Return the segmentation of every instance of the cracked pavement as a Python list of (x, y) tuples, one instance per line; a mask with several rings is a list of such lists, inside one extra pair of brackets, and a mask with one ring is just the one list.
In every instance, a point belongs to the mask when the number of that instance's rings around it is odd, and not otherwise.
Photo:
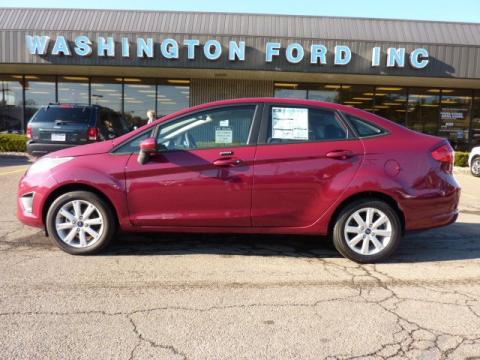
[(328, 240), (308, 237), (251, 235), (163, 234), (121, 235), (108, 251), (98, 256), (82, 257), (68, 255), (51, 245), (41, 231), (23, 226), (15, 218), (15, 187), (22, 172), (11, 172), (22, 166), (0, 161), (1, 200), (0, 245), (0, 344), (3, 358), (90, 359), (269, 359), (480, 359), (480, 179), (458, 173), (457, 178), (462, 185), (461, 215), (457, 223), (449, 227), (407, 235), (398, 251), (389, 261), (374, 265), (359, 265), (342, 258), (332, 248)]

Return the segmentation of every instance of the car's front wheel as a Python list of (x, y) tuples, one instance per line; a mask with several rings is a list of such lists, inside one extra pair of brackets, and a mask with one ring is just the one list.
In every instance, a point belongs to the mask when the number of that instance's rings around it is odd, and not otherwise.
[(55, 199), (49, 208), (46, 219), (47, 230), (55, 244), (68, 253), (78, 255), (94, 254), (105, 248), (111, 240), (115, 232), (116, 225), (114, 215), (110, 206), (103, 200), (95, 194), (87, 191), (73, 191), (64, 194)]
[(392, 207), (383, 201), (375, 200), (360, 200), (347, 205), (339, 214), (333, 229), (333, 241), (336, 248), (342, 255), (356, 262), (363, 263), (375, 262), (385, 259), (393, 253), (399, 244), (402, 236), (402, 232), (401, 223), (398, 215)]
[(472, 159), (471, 165), (470, 169), (473, 176), (478, 177), (480, 177), (480, 156), (476, 156), (476, 157)]

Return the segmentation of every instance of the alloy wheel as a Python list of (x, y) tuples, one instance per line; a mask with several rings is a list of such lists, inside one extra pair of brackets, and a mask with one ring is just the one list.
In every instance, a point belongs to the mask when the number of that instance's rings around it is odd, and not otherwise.
[(63, 242), (68, 245), (77, 248), (85, 248), (94, 245), (100, 238), (104, 230), (104, 220), (102, 214), (96, 206), (89, 202), (84, 200), (73, 200), (64, 204), (57, 213), (55, 220), (55, 228), (58, 235)]
[(344, 231), (344, 237), (349, 248), (356, 253), (362, 255), (372, 255), (377, 254), (383, 250), (389, 243), (393, 236), (392, 223), (388, 216), (379, 209), (367, 207), (359, 209), (349, 216), (345, 224)]

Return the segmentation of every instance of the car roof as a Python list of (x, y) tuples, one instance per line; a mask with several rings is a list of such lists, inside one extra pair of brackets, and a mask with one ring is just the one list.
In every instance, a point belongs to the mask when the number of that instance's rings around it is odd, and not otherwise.
[(72, 103), (51, 103), (47, 105), (42, 105), (41, 108), (66, 108), (64, 109), (73, 108), (82, 108), (86, 107), (93, 108), (104, 108), (104, 106), (94, 104), (88, 105), (90, 104)]
[(315, 100), (300, 99), (294, 98), (264, 97), (248, 97), (242, 98), (215, 101), (182, 109), (164, 116), (147, 125), (138, 128), (127, 134), (121, 136), (114, 140), (115, 146), (125, 140), (124, 139), (133, 137), (142, 132), (152, 128), (157, 125), (175, 118), (188, 115), (198, 111), (207, 110), (211, 108), (233, 105), (247, 104), (270, 103), (305, 106), (310, 106), (326, 108), (333, 110), (338, 110), (348, 114), (369, 120), (391, 131), (407, 132), (412, 131), (389, 120), (363, 110), (340, 104)]
[(347, 114), (369, 120), (381, 126), (390, 129), (388, 130), (395, 129), (401, 131), (407, 130), (408, 129), (392, 121), (367, 111), (350, 106), (331, 102), (326, 102), (317, 100), (313, 100), (294, 98), (268, 97), (249, 97), (245, 98), (241, 98), (215, 101), (191, 107), (166, 116), (165, 120), (195, 111), (207, 109), (211, 107), (253, 103), (272, 103), (289, 105), (306, 106), (319, 107), (333, 110), (337, 110)]
[(195, 106), (189, 108), (188, 112), (205, 109), (206, 108), (218, 106), (224, 106), (249, 103), (273, 103), (291, 105), (320, 107), (334, 110), (338, 110), (347, 113), (363, 117), (373, 116), (376, 118), (384, 119), (374, 114), (348, 105), (346, 105), (324, 101), (294, 98), (268, 97), (245, 97), (247, 98), (242, 98), (223, 100), (215, 101)]
[(200, 106), (207, 105), (207, 107), (215, 106), (219, 106), (232, 104), (255, 103), (279, 103), (296, 105), (315, 106), (320, 106), (335, 109), (347, 107), (347, 106), (335, 103), (319, 101), (317, 100), (311, 100), (295, 98), (268, 97), (267, 97), (248, 97), (242, 98), (223, 100), (215, 101), (200, 105)]

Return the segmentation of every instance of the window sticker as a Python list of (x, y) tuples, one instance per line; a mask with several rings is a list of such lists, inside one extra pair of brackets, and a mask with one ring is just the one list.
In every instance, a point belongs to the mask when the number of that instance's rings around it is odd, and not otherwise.
[(228, 144), (234, 143), (233, 142), (233, 132), (231, 128), (225, 127), (217, 127), (215, 130), (215, 143)]
[(308, 109), (302, 108), (288, 108), (272, 107), (272, 138), (279, 139), (302, 140), (308, 140), (309, 129), (308, 124)]

